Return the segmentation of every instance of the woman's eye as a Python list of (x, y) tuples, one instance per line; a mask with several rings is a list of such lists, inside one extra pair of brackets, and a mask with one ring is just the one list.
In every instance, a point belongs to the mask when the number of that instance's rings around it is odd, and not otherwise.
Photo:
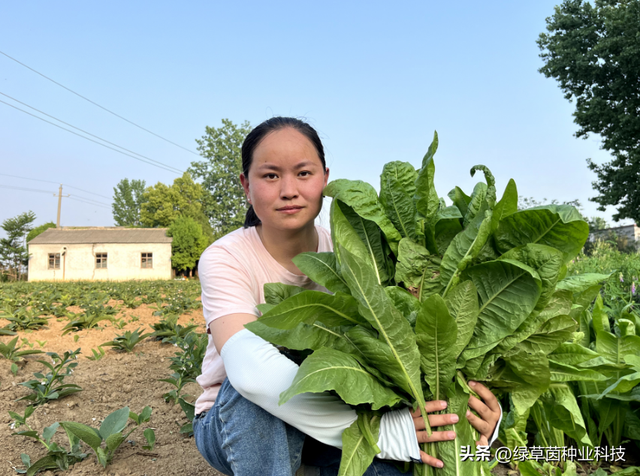
[(265, 176), (264, 177), (268, 179), (273, 179), (277, 178), (277, 175), (275, 174), (265, 174)]
[(311, 175), (311, 172), (307, 171), (303, 171), (298, 174), (304, 177)]

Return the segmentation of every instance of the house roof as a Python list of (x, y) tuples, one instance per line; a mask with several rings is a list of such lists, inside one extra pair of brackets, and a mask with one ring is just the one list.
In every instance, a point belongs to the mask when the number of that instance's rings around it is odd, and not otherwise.
[(119, 243), (172, 243), (172, 238), (166, 235), (167, 228), (135, 228), (113, 227), (93, 227), (89, 228), (50, 228), (31, 240), (28, 244), (59, 244), (63, 245), (68, 244)]

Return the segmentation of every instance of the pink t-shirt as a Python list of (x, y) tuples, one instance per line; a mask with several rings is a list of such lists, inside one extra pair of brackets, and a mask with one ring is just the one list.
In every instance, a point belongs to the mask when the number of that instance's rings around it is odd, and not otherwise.
[[(260, 315), (256, 305), (265, 303), (264, 296), (264, 284), (275, 282), (303, 287), (307, 289), (328, 292), (327, 289), (311, 281), (307, 276), (293, 274), (276, 261), (265, 248), (255, 228), (250, 227), (236, 230), (219, 239), (204, 251), (199, 262), (198, 271), (202, 289), (203, 314), (208, 328), (213, 320), (230, 314), (243, 313)], [(210, 409), (213, 405), (226, 374), (222, 360), (213, 342), (213, 337), (209, 335), (208, 344), (202, 367), (202, 373), (197, 379), (204, 392), (196, 401), (195, 412), (197, 414)], [(319, 239), (317, 252), (329, 252), (333, 249), (329, 231), (322, 227), (316, 226)]]

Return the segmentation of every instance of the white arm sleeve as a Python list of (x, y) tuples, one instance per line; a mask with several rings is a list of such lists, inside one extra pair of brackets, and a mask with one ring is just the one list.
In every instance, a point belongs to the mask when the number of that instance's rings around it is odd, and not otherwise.
[[(282, 405), (278, 405), (280, 394), (290, 387), (298, 370), (298, 366), (282, 354), (271, 344), (247, 330), (243, 329), (231, 337), (222, 348), (221, 354), (230, 383), (241, 395), (270, 413), (306, 434), (327, 445), (342, 448), (342, 432), (357, 419), (356, 411), (336, 397), (327, 393), (304, 393), (295, 396)], [(418, 443), (409, 409), (387, 412), (382, 416), (378, 446), (382, 449), (379, 457), (404, 461), (420, 458)]]

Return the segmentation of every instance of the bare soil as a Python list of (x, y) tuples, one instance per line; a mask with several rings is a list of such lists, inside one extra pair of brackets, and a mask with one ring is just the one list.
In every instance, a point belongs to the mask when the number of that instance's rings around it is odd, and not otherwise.
[[(38, 407), (28, 421), (31, 427), (40, 433), (46, 427), (57, 421), (74, 421), (97, 427), (110, 412), (126, 406), (138, 414), (147, 404), (154, 409), (148, 426), (155, 429), (156, 445), (152, 452), (142, 449), (146, 442), (142, 434), (143, 428), (135, 431), (116, 453), (112, 463), (104, 470), (89, 449), (90, 456), (64, 473), (72, 476), (100, 474), (120, 476), (143, 476), (186, 475), (219, 476), (199, 454), (193, 437), (186, 437), (179, 433), (180, 426), (188, 422), (179, 405), (166, 404), (162, 396), (174, 387), (157, 379), (170, 377), (169, 360), (177, 350), (173, 345), (147, 339), (137, 345), (132, 353), (121, 353), (105, 346), (106, 355), (97, 362), (86, 359), (93, 349), (128, 330), (133, 331), (141, 327), (143, 332), (151, 332), (149, 325), (159, 320), (145, 304), (136, 309), (124, 309), (115, 317), (130, 322), (120, 330), (105, 321), (101, 327), (62, 336), (62, 328), (68, 323), (66, 319), (49, 318), (49, 326), (36, 331), (23, 331), (18, 333), (19, 341), (26, 337), (36, 350), (41, 346), (35, 341), (46, 342), (40, 350), (61, 354), (68, 350), (83, 349), (74, 373), (64, 381), (83, 387), (83, 392)], [(33, 378), (33, 372), (41, 372), (44, 366), (36, 361), (47, 356), (41, 354), (26, 357), (15, 377), (11, 374), (9, 361), (0, 361), (0, 476), (16, 475), (11, 466), (22, 467), (20, 453), (28, 453), (33, 463), (46, 454), (44, 447), (33, 439), (12, 435), (10, 410), (22, 414), (27, 405), (25, 401), (15, 402), (19, 398), (28, 394), (30, 390), (18, 384)], [(197, 332), (204, 332), (204, 320), (201, 309), (181, 316), (179, 323), (185, 325), (192, 321), (200, 326)], [(194, 383), (185, 387), (185, 393), (192, 395), (193, 402), (202, 390)], [(53, 440), (68, 447), (68, 441), (61, 427)], [(14, 337), (0, 337), (5, 343)], [(48, 471), (38, 474), (49, 476), (54, 472)], [(81, 310), (68, 308), (76, 313)], [(73, 336), (79, 336), (76, 343)]]

